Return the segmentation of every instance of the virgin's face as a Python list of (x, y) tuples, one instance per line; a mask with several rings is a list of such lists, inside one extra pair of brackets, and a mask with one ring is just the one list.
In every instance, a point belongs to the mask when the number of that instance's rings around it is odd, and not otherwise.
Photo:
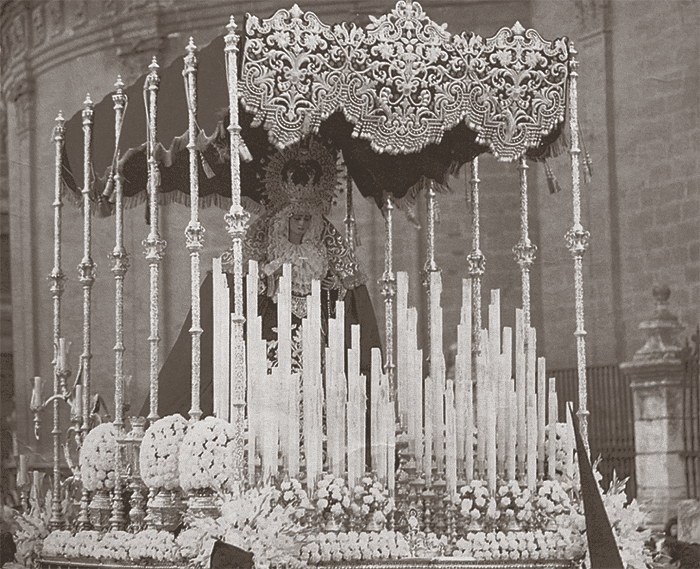
[(303, 236), (308, 230), (311, 224), (312, 216), (309, 214), (295, 214), (290, 217), (289, 222), (289, 240), (296, 243), (300, 242)]

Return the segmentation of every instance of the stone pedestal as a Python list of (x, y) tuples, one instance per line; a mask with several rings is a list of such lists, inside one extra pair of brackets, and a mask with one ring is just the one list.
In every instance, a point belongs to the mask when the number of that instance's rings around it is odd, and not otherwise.
[(648, 525), (655, 530), (662, 530), (666, 522), (676, 514), (679, 502), (686, 497), (686, 488), (683, 452), (683, 393), (682, 386), (684, 371), (680, 345), (677, 338), (682, 326), (676, 317), (669, 312), (667, 307), (670, 294), (668, 287), (655, 287), (656, 310), (652, 318), (639, 325), (648, 335), (646, 344), (635, 353), (632, 361), (621, 364), (621, 368), (631, 377), (630, 386), (633, 393), (636, 463), (637, 499), (648, 513)]
[(682, 429), (682, 367), (668, 363), (660, 363), (656, 365), (625, 369), (633, 377), (630, 384), (633, 394), (635, 433), (637, 499), (649, 513), (648, 522), (653, 529), (662, 529), (666, 522), (676, 514), (678, 502), (686, 497)]

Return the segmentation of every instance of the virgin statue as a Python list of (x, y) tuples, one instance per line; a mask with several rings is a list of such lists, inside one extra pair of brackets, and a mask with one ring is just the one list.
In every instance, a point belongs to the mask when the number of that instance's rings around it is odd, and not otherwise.
[[(360, 371), (368, 378), (371, 370), (371, 349), (381, 345), (376, 318), (365, 282), (353, 250), (327, 217), (336, 198), (339, 179), (335, 156), (326, 146), (311, 137), (302, 143), (278, 151), (265, 166), (263, 198), (250, 209), (259, 215), (249, 224), (243, 247), (244, 269), (247, 273), (249, 260), (257, 260), (259, 276), (258, 312), (262, 319), (262, 336), (268, 343), (268, 370), (276, 364), (277, 304), (279, 281), (285, 264), (291, 265), (292, 296), (291, 311), (293, 341), (300, 342), (301, 321), (306, 315), (307, 297), (311, 294), (312, 282), (317, 279), (321, 284), (322, 336), (326, 342), (328, 319), (335, 316), (336, 300), (344, 303), (346, 349), (351, 345), (351, 325), (360, 325)], [(186, 416), (190, 406), (189, 371), (191, 367), (191, 312), (187, 317), (176, 342), (159, 373), (159, 416), (180, 413)], [(204, 280), (201, 290), (202, 351), (200, 404), (204, 415), (210, 415), (213, 409), (212, 324), (211, 275)], [(228, 275), (230, 293), (233, 298), (233, 257), (230, 249), (222, 255), (222, 268)], [(300, 358), (294, 358), (292, 366), (301, 367)], [(148, 414), (147, 401), (141, 413)]]
[[(369, 376), (371, 348), (381, 346), (375, 315), (365, 283), (366, 279), (360, 270), (354, 253), (346, 240), (327, 218), (336, 195), (336, 187), (338, 183), (336, 161), (328, 149), (312, 138), (301, 144), (279, 152), (267, 165), (265, 179), (265, 212), (249, 225), (243, 249), (245, 271), (249, 260), (257, 260), (259, 272), (259, 313), (262, 318), (262, 330), (264, 339), (273, 344), (276, 339), (277, 313), (277, 297), (279, 282), (285, 264), (291, 264), (292, 298), (291, 304), (293, 337), (298, 338), (302, 318), (306, 317), (307, 297), (311, 294), (312, 280), (321, 282), (322, 331), (325, 338), (328, 318), (335, 316), (336, 300), (342, 300), (345, 305), (346, 343), (349, 348), (351, 324), (359, 324), (361, 331), (361, 372)], [(234, 269), (230, 252), (222, 259), (225, 270), (231, 273)]]

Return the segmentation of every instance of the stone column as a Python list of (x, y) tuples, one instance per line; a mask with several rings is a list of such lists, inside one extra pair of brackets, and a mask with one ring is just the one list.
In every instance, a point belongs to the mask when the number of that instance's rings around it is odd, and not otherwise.
[(667, 309), (670, 290), (667, 286), (655, 286), (653, 290), (656, 306), (653, 316), (638, 326), (647, 333), (647, 341), (634, 355), (632, 361), (621, 364), (621, 368), (630, 376), (634, 411), (637, 493), (637, 499), (649, 513), (647, 523), (654, 529), (662, 529), (665, 523), (676, 514), (678, 503), (687, 496), (684, 471), (682, 418), (684, 366), (681, 355), (682, 348), (678, 340), (678, 335), (683, 328), (678, 318)]

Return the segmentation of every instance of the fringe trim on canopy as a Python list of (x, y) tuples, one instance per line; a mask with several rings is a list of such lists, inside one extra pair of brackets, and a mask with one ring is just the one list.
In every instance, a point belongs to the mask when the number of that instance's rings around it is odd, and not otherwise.
[[(404, 213), (408, 221), (418, 230), (422, 227), (418, 217), (417, 204), (418, 197), (423, 190), (427, 191), (427, 185), (432, 181), (423, 176), (418, 182), (411, 187), (403, 197), (394, 200), (395, 207)], [(444, 194), (449, 193), (453, 193), (453, 189), (446, 184), (442, 184), (433, 180), (435, 192)], [(436, 201), (436, 207), (435, 211), (436, 217), (436, 223), (439, 223), (441, 216), (439, 206)]]
[[(160, 192), (158, 195), (158, 206), (167, 206), (171, 204), (178, 204), (187, 207), (191, 206), (190, 195), (178, 191)], [(222, 196), (219, 194), (211, 194), (204, 196), (200, 196), (199, 201), (200, 210), (214, 206), (227, 211), (231, 206), (232, 200), (228, 197)], [(124, 210), (132, 209), (148, 202), (148, 196), (147, 192), (139, 192), (138, 194), (123, 198)], [(265, 213), (265, 207), (247, 196), (241, 196), (241, 204), (251, 215), (258, 216)], [(103, 217), (108, 217), (114, 214), (114, 204), (103, 199), (99, 199), (98, 216)], [(67, 193), (74, 195), (72, 191)], [(78, 201), (75, 205), (80, 205)]]

